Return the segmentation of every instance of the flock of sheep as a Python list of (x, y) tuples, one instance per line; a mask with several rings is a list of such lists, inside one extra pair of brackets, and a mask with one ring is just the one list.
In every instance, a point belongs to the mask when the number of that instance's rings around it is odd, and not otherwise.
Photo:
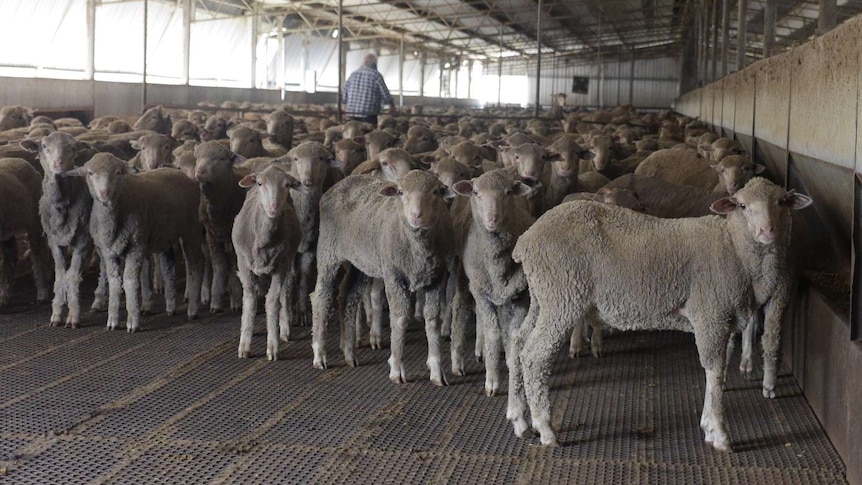
[(524, 120), (494, 109), (472, 116), (451, 110), (432, 116), (382, 117), (376, 127), (353, 121), (337, 125), (331, 112), (297, 119), (278, 106), (268, 115), (229, 116), (217, 111), (172, 112), (153, 107), (136, 120), (104, 116), (85, 127), (72, 118), (52, 120), (17, 105), (0, 110), (0, 306), (8, 302), (18, 260), (16, 236), (26, 233), (39, 302), (52, 298), (51, 325), (76, 327), (81, 321), (79, 286), (85, 269), (98, 253), (100, 275), (92, 310), (107, 311), (107, 327), (120, 327), (120, 300), (125, 293), (127, 331), (139, 330), (142, 315), (152, 310), (154, 293), (163, 292), (168, 315), (178, 311), (177, 265), (186, 269), (187, 316), (195, 319), (207, 304), (211, 312), (242, 310), (238, 357), (249, 357), (257, 304), (264, 299), (267, 333), (266, 358), (275, 360), (293, 325), (312, 325), (313, 366), (325, 370), (328, 322), (338, 321), (341, 351), (348, 366), (359, 365), (354, 353), (367, 327), (371, 348), (382, 348), (382, 319), (387, 306), (390, 320), (390, 380), (406, 382), (402, 357), (407, 324), (415, 318), (425, 322), (430, 380), (438, 386), (448, 384), (441, 349), (443, 337), (451, 337), (451, 373), (464, 375), (467, 329), (476, 316), (476, 344), (472, 352), (486, 364), (485, 394), (501, 392), (502, 355), (509, 372), (507, 416), (519, 437), (532, 427), (547, 446), (557, 443), (550, 421), (548, 383), (555, 352), (568, 341), (573, 358), (588, 346), (596, 357), (601, 353), (602, 329), (674, 329), (693, 333), (707, 382), (701, 423), (707, 443), (720, 450), (730, 450), (722, 402), (725, 369), (735, 332), (743, 332), (741, 372), (752, 372), (752, 343), (759, 313), (763, 310), (764, 396), (774, 397), (781, 318), (788, 303), (792, 278), (788, 253), (792, 211), (809, 206), (811, 199), (755, 176), (763, 171), (730, 139), (717, 137), (700, 121), (669, 112), (643, 114), (626, 105), (609, 111), (561, 113), (558, 106), (548, 118)]

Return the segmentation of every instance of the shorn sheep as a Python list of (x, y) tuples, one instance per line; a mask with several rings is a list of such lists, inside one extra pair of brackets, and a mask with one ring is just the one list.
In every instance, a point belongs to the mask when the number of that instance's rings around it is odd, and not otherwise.
[[(240, 187), (251, 189), (242, 208), (234, 221), (232, 232), (232, 241), (237, 256), (238, 274), (243, 287), (243, 302), (241, 324), (241, 332), (238, 354), (241, 359), (249, 356), (255, 315), (259, 293), (265, 288), (267, 333), (266, 358), (277, 361), (280, 337), (287, 341), (289, 337), (287, 297), (292, 281), (290, 273), (300, 240), (301, 230), (298, 218), (290, 200), (289, 189), (300, 189), (301, 183), (288, 174), (288, 169), (279, 164), (272, 164), (258, 173), (245, 176), (239, 183)], [(268, 282), (268, 288), (260, 285)]]
[(119, 325), (120, 294), (125, 293), (127, 314), (126, 330), (133, 333), (139, 329), (141, 306), (147, 310), (149, 302), (144, 294), (143, 305), (139, 303), (140, 273), (144, 258), (153, 253), (159, 254), (165, 281), (166, 312), (171, 316), (176, 310), (175, 256), (172, 248), (180, 241), (186, 258), (189, 302), (187, 312), (189, 319), (197, 318), (200, 304), (200, 291), (203, 257), (201, 251), (202, 228), (198, 216), (200, 193), (196, 183), (174, 168), (161, 168), (133, 175), (125, 162), (109, 154), (99, 153), (82, 167), (66, 172), (71, 176), (85, 176), (93, 202), (90, 224), (90, 231), (101, 255), (105, 260), (109, 289), (107, 328), (115, 330)]
[[(405, 334), (413, 296), (421, 289), (425, 292), (424, 318), (429, 350), (427, 362), (431, 381), (438, 386), (447, 384), (441, 361), (440, 310), (445, 291), (447, 261), (453, 250), (452, 221), (443, 198), (453, 195), (432, 173), (415, 170), (410, 172), (396, 184), (365, 175), (357, 175), (345, 178), (324, 195), (320, 202), (320, 234), (317, 248), (319, 273), (312, 299), (314, 368), (326, 368), (327, 360), (325, 347), (327, 319), (334, 302), (339, 270), (344, 262), (352, 263), (354, 280), (349, 289), (348, 310), (357, 306), (365, 281), (356, 270), (368, 277), (383, 279), (390, 308), (391, 337), (390, 378), (394, 383), (407, 382), (402, 360)], [(357, 365), (353, 350), (355, 341), (353, 316), (347, 311), (341, 319), (342, 328), (341, 349), (348, 365)]]
[(551, 426), (548, 384), (554, 354), (580, 321), (596, 319), (619, 330), (666, 329), (693, 332), (701, 364), (706, 372), (706, 390), (701, 423), (706, 442), (721, 451), (732, 449), (725, 426), (722, 398), (728, 340), (734, 328), (752, 325), (758, 308), (765, 305), (764, 364), (763, 392), (766, 397), (774, 397), (780, 321), (788, 302), (790, 282), (787, 260), (792, 210), (805, 208), (812, 199), (783, 189), (762, 178), (753, 179), (735, 195), (713, 202), (712, 210), (727, 217), (709, 216), (685, 219), (662, 219), (594, 202), (570, 202), (551, 210), (520, 238), (513, 252), (514, 259), (522, 263), (531, 292), (531, 307), (513, 344), (520, 350), (510, 374), (509, 392), (514, 395), (506, 414), (519, 437), (527, 430), (525, 396), (528, 401), (533, 428), (539, 432), (542, 444), (554, 445), (558, 442)]

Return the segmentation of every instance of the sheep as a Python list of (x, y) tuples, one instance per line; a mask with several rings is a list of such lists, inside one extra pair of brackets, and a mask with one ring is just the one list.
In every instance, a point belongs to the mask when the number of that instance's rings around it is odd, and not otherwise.
[(156, 106), (145, 111), (132, 126), (133, 130), (137, 131), (150, 130), (158, 133), (167, 135), (171, 133), (172, 123), (169, 116), (164, 111), (162, 106)]
[[(122, 120), (115, 120), (108, 125), (107, 130), (108, 133), (113, 134), (127, 133), (133, 131), (133, 127), (126, 122)], [(77, 128), (75, 127), (70, 127), (64, 130), (66, 132), (72, 134), (69, 130), (69, 128)], [(86, 130), (80, 132), (82, 133), (86, 131)]]
[(224, 118), (214, 115), (207, 118), (206, 122), (200, 132), (200, 137), (201, 141), (212, 141), (226, 139), (227, 137), (228, 122)]
[(563, 203), (579, 200), (589, 200), (606, 204), (622, 207), (639, 212), (648, 213), (646, 208), (639, 198), (638, 194), (634, 191), (622, 188), (612, 187), (606, 186), (594, 193), (584, 192), (575, 193), (565, 196)]
[(136, 140), (131, 140), (130, 144), (133, 149), (138, 150), (138, 154), (127, 162), (129, 166), (139, 170), (152, 170), (167, 165), (173, 164), (174, 160), (173, 150), (178, 146), (178, 142), (173, 138), (169, 136), (160, 134), (143, 135)]
[(661, 178), (669, 182), (701, 188), (731, 195), (755, 175), (760, 173), (766, 168), (762, 165), (756, 164), (746, 157), (738, 155), (731, 155), (713, 164), (707, 159), (701, 157), (692, 149), (665, 149), (656, 151), (639, 164), (634, 174)]
[(195, 141), (195, 142), (200, 140), (200, 128), (190, 120), (181, 120), (173, 124), (171, 132), (171, 137), (180, 142)]
[(774, 397), (780, 319), (789, 300), (790, 279), (786, 261), (790, 232), (790, 211), (804, 208), (812, 202), (807, 196), (787, 191), (762, 178), (753, 179), (734, 195), (714, 202), (711, 210), (726, 217), (711, 216), (673, 220), (661, 219), (593, 202), (571, 202), (551, 210), (518, 239), (512, 258), (521, 263), (531, 291), (531, 306), (513, 345), (519, 350), (514, 371), (510, 371), (510, 393), (515, 395), (506, 414), (520, 437), (527, 428), (524, 392), (529, 402), (533, 428), (539, 432), (543, 445), (556, 445), (556, 438), (550, 424), (548, 382), (554, 351), (580, 321), (598, 320), (620, 330), (669, 329), (694, 332), (701, 364), (706, 372), (706, 391), (701, 423), (707, 443), (719, 450), (728, 451), (732, 448), (725, 428), (722, 398), (727, 344), (734, 323), (741, 327), (750, 326), (759, 306), (766, 305), (766, 331), (763, 339), (765, 375), (763, 385), (764, 397)]
[(724, 137), (716, 139), (709, 144), (698, 144), (698, 151), (701, 155), (714, 161), (720, 161), (729, 156), (734, 155), (745, 155), (744, 151), (738, 142), (729, 138)]
[[(513, 147), (504, 147), (501, 151), (511, 158), (513, 164), (511, 168), (517, 172), (518, 176), (525, 180), (534, 181), (540, 181), (544, 176), (546, 162), (562, 161), (560, 154), (551, 151), (540, 145), (533, 143), (528, 143)], [(544, 187), (538, 186), (528, 197), (530, 215), (534, 217), (540, 216), (546, 208), (544, 205), (545, 191)]]
[(188, 112), (186, 120), (198, 127), (203, 127), (207, 120), (208, 116), (207, 112), (200, 110), (193, 110)]
[(404, 150), (412, 154), (416, 154), (430, 152), (436, 150), (439, 145), (434, 132), (425, 126), (415, 125), (410, 127), (407, 133), (407, 139), (403, 146)]
[(352, 139), (363, 135), (371, 131), (371, 127), (369, 124), (357, 121), (347, 121), (342, 126), (342, 134), (343, 138), (348, 138)]
[(458, 181), (471, 179), (475, 172), (468, 166), (457, 161), (450, 157), (441, 157), (443, 158), (431, 160), (429, 171), (435, 174), (443, 185), (450, 188)]
[[(89, 227), (92, 200), (84, 180), (78, 177), (66, 176), (67, 172), (74, 169), (80, 153), (90, 151), (85, 144), (62, 132), (57, 132), (43, 138), (40, 142), (25, 140), (19, 143), (25, 149), (37, 154), (44, 172), (39, 209), (41, 224), (54, 260), (54, 293), (50, 326), (61, 326), (64, 306), (68, 309), (65, 326), (75, 329), (80, 322), (79, 289), (86, 261), (94, 246)], [(103, 310), (107, 302), (107, 292), (105, 274), (101, 272), (95, 298), (90, 310)], [(67, 257), (67, 248), (71, 255)]]
[(359, 137), (356, 139), (344, 139), (339, 141), (333, 145), (333, 150), (335, 157), (342, 165), (342, 173), (346, 175), (351, 174), (355, 168), (368, 159), (365, 145), (365, 141), (363, 137)]
[(299, 220), (289, 198), (289, 189), (300, 190), (301, 184), (288, 173), (288, 169), (276, 163), (255, 174), (246, 175), (239, 183), (240, 187), (251, 189), (235, 221), (232, 231), (232, 240), (237, 256), (238, 274), (243, 287), (243, 302), (240, 338), (238, 350), (239, 358), (247, 358), (250, 352), (252, 335), (260, 284), (267, 279), (269, 284), (266, 296), (267, 341), (266, 356), (268, 360), (278, 360), (279, 338), (289, 339), (289, 322), (287, 318), (282, 319), (279, 326), (280, 313), (288, 316), (287, 297), (291, 280), (290, 273), (301, 237)]
[(263, 137), (259, 131), (245, 126), (239, 126), (227, 131), (230, 141), (230, 150), (234, 153), (245, 158), (264, 157), (277, 157), (282, 156), (287, 152), (279, 148), (273, 151), (265, 149), (263, 145)]
[(296, 286), (297, 296), (295, 300), (297, 304), (298, 321), (299, 325), (306, 325), (311, 310), (309, 296), (315, 278), (316, 264), (316, 251), (319, 228), (319, 206), (326, 182), (331, 170), (339, 167), (339, 163), (320, 142), (304, 142), (291, 150), (283, 159), (290, 167), (290, 174), (302, 183), (302, 190), (291, 190), (290, 194), (302, 228), (302, 237), (298, 250), (295, 266), (297, 281)]
[(394, 148), (398, 142), (397, 138), (383, 131), (375, 130), (364, 136), (366, 145), (367, 155), (370, 159), (376, 158), (380, 152), (388, 148)]
[(66, 172), (70, 176), (86, 177), (88, 187), (94, 202), (90, 220), (90, 232), (105, 261), (109, 287), (109, 297), (107, 327), (113, 330), (119, 327), (120, 295), (125, 292), (127, 316), (126, 327), (128, 332), (136, 332), (140, 327), (139, 284), (141, 267), (145, 258), (151, 253), (159, 253), (165, 279), (166, 313), (172, 316), (176, 310), (175, 258), (172, 248), (181, 241), (187, 265), (188, 305), (187, 314), (190, 320), (198, 317), (202, 268), (201, 239), (202, 231), (198, 216), (200, 192), (195, 183), (175, 168), (162, 168), (134, 175), (125, 162), (109, 154), (101, 153), (96, 155), (82, 167)]
[(195, 163), (195, 180), (199, 183), (201, 196), (200, 219), (206, 232), (206, 241), (209, 249), (213, 272), (210, 293), (210, 312), (215, 313), (222, 312), (222, 301), (227, 283), (230, 290), (230, 311), (238, 311), (241, 305), (241, 287), (235, 273), (236, 257), (231, 245), (231, 233), (235, 217), (242, 207), (246, 195), (245, 190), (238, 185), (247, 173), (238, 171), (236, 165), (243, 160), (218, 142), (208, 141), (197, 146), (194, 151)]
[(33, 117), (33, 111), (29, 108), (22, 106), (5, 106), (0, 109), (0, 131), (3, 131), (21, 127), (27, 127)]
[(291, 115), (284, 111), (279, 110), (271, 113), (266, 117), (266, 131), (269, 136), (266, 140), (267, 150), (273, 153), (280, 152), (285, 153), (291, 149), (293, 144), (294, 119)]
[(48, 284), (49, 274), (44, 261), (47, 251), (39, 216), (39, 200), (41, 196), (41, 175), (28, 161), (18, 158), (1, 158), (0, 163), (0, 226), (0, 247), (2, 258), (0, 265), (0, 308), (9, 302), (11, 288), (15, 279), (18, 257), (17, 234), (26, 232), (29, 244), (33, 275), (37, 290), (37, 302), (47, 301), (49, 294)]
[(482, 148), (469, 141), (462, 141), (450, 147), (441, 144), (444, 153), (448, 155), (458, 162), (471, 167), (477, 167), (481, 166), (482, 162), (485, 158), (485, 153)]
[[(457, 233), (460, 263), (453, 305), (452, 342), (451, 350), (453, 374), (464, 375), (463, 347), (466, 322), (471, 310), (465, 307), (470, 300), (465, 294), (468, 290), (475, 304), (477, 326), (481, 326), (484, 339), (483, 354), (486, 366), (485, 394), (490, 397), (498, 393), (500, 379), (499, 358), (501, 342), (505, 353), (509, 357), (510, 336), (517, 330), (527, 311), (529, 299), (525, 277), (521, 268), (512, 261), (511, 252), (518, 237), (530, 227), (534, 221), (523, 204), (519, 204), (516, 198), (531, 193), (531, 187), (515, 179), (510, 171), (502, 169), (486, 173), (475, 179), (456, 182), (452, 188), (457, 194), (467, 197), (469, 202), (453, 208), (453, 221)], [(464, 277), (470, 282), (465, 286)]]
[(408, 172), (414, 168), (414, 161), (411, 154), (400, 148), (390, 148), (380, 152), (376, 158), (365, 161), (354, 169), (351, 173), (352, 175), (361, 174), (367, 174), (376, 175), (383, 179), (391, 181), (397, 181)]
[(647, 213), (657, 217), (666, 218), (700, 217), (711, 213), (709, 208), (712, 203), (726, 195), (721, 192), (707, 191), (699, 188), (671, 183), (659, 178), (642, 176), (635, 174), (629, 174), (616, 179), (604, 187), (608, 189), (625, 189), (638, 194), (638, 198), (645, 208)]
[[(349, 262), (354, 268), (350, 273), (349, 295), (343, 322), (352, 322), (357, 297), (365, 283), (358, 271), (370, 278), (383, 278), (390, 309), (391, 335), (390, 380), (396, 383), (407, 382), (402, 360), (405, 333), (412, 294), (422, 289), (425, 293), (424, 318), (429, 347), (427, 363), (432, 384), (448, 385), (440, 358), (439, 310), (445, 290), (447, 261), (453, 250), (452, 222), (444, 201), (451, 193), (431, 173), (415, 170), (410, 172), (396, 184), (365, 175), (350, 176), (341, 181), (320, 199), (320, 235), (318, 245), (318, 278), (312, 298), (314, 368), (326, 368), (326, 322), (334, 301), (338, 273), (343, 262)], [(341, 349), (348, 365), (358, 365), (353, 351), (353, 324), (342, 325)], [(375, 230), (368, 231), (369, 225), (373, 225)]]

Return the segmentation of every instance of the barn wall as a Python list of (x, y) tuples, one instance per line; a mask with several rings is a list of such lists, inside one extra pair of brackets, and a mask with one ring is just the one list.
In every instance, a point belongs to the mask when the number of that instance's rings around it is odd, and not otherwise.
[[(814, 197), (815, 207), (802, 212), (793, 229), (807, 240), (800, 258), (806, 268), (799, 292), (783, 329), (785, 356), (810, 403), (846, 464), (849, 482), (862, 484), (862, 291), (862, 263), (855, 250), (862, 241), (862, 92), (862, 59), (857, 40), (862, 37), (862, 17), (857, 17), (831, 32), (789, 52), (759, 62), (731, 76), (680, 97), (674, 105), (680, 113), (698, 117), (740, 140), (760, 163), (766, 164), (773, 179)], [(715, 106), (725, 111), (716, 117)]]
[[(23, 105), (39, 109), (94, 109), (95, 116), (108, 115), (132, 115), (141, 113), (142, 88), (140, 84), (74, 80), (64, 80), (40, 78), (0, 78), (0, 105)], [(281, 104), (280, 92), (273, 90), (149, 84), (147, 88), (147, 105), (159, 104), (177, 106), (192, 106), (205, 101), (219, 104), (224, 101)], [(334, 104), (337, 98), (336, 93), (308, 93), (287, 91), (284, 103), (297, 104)], [(479, 101), (467, 99), (405, 96), (405, 105), (420, 104), (430, 106), (479, 106)], [(399, 98), (395, 95), (396, 104)]]

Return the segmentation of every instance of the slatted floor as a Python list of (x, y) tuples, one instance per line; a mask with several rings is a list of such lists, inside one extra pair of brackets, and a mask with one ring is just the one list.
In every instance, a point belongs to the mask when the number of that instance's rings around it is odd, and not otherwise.
[(483, 396), (483, 368), (473, 361), (466, 377), (450, 377), (449, 388), (431, 386), (423, 363), (426, 355), (424, 332), (418, 324), (410, 327), (405, 361), (410, 383), (396, 386), (388, 381), (387, 350), (359, 349), (360, 368), (345, 368), (331, 341), (331, 370), (312, 369), (309, 329), (296, 330), (296, 341), (283, 347), (278, 363), (262, 359), (264, 339), (259, 323), (252, 359), (236, 359), (239, 315), (207, 316), (190, 324), (182, 317), (151, 316), (144, 319), (142, 333), (104, 330), (105, 314), (86, 314), (81, 329), (48, 328), (49, 305), (34, 307), (26, 279), (11, 305), (0, 312), (0, 483), (43, 484), (112, 483), (230, 483), (394, 483), (622, 483), (626, 484), (703, 483), (845, 483), (844, 466), (787, 370), (781, 373), (778, 384), (779, 399), (763, 400), (758, 382), (744, 380), (735, 371), (729, 376), (726, 395), (729, 429), (736, 453), (722, 455), (703, 444), (698, 424), (705, 384), (690, 335), (666, 332), (618, 334), (606, 339), (603, 359), (558, 357), (552, 384), (552, 405), (562, 447), (550, 450), (537, 445), (537, 439), (517, 440), (505, 418), (506, 396), (490, 398)]

